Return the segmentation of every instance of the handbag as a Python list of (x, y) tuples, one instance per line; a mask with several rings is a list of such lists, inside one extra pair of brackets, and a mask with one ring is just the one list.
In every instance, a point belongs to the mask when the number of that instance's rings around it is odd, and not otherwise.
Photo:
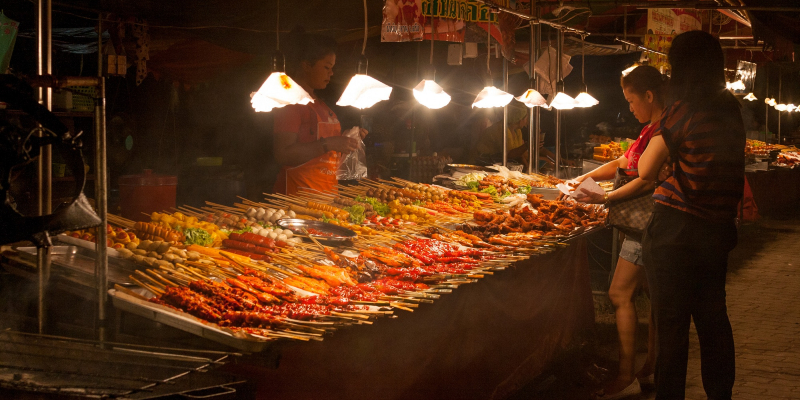
[[(609, 211), (606, 220), (606, 224), (614, 227), (626, 234), (626, 235), (641, 239), (645, 229), (654, 210), (654, 203), (652, 196), (654, 191), (649, 191), (640, 195), (617, 202), (608, 206)], [(615, 190), (634, 180), (638, 177), (638, 171), (635, 169), (626, 169), (618, 168), (615, 176), (614, 189)]]

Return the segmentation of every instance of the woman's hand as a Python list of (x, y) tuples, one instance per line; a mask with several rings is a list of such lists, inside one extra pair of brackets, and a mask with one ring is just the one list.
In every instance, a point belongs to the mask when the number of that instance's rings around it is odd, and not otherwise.
[(659, 170), (658, 180), (659, 182), (663, 182), (667, 180), (672, 174), (673, 170), (672, 165), (669, 161), (665, 162)]
[(369, 132), (365, 129), (364, 128), (360, 128), (359, 134), (360, 134), (361, 139), (363, 139), (367, 136)]
[(358, 145), (358, 140), (354, 138), (350, 138), (342, 136), (333, 136), (325, 139), (329, 151), (334, 151), (345, 154), (348, 154), (357, 149)]
[(580, 202), (592, 204), (601, 204), (605, 203), (605, 198), (604, 194), (595, 193), (590, 191), (586, 189), (580, 189), (579, 193), (574, 194), (574, 199)]

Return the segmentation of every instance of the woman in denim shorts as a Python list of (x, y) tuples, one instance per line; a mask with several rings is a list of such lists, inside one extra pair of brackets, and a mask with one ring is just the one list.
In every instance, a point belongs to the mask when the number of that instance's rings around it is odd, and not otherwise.
[[(627, 236), (623, 243), (614, 275), (609, 290), (609, 296), (615, 309), (615, 314), (620, 344), (619, 363), (619, 372), (616, 378), (592, 396), (597, 399), (619, 399), (640, 393), (642, 385), (652, 385), (655, 360), (655, 333), (651, 316), (649, 329), (648, 356), (644, 365), (635, 373), (635, 347), (636, 329), (638, 321), (634, 301), (636, 290), (646, 284), (645, 271), (643, 265), (640, 238)], [(630, 109), (640, 123), (647, 123), (640, 135), (623, 156), (577, 178), (578, 182), (590, 177), (595, 180), (613, 179), (618, 168), (629, 169), (637, 169), (639, 158), (647, 146), (657, 126), (664, 108), (662, 91), (666, 78), (656, 69), (649, 66), (640, 66), (621, 78), (621, 84), (625, 98), (629, 103)], [(601, 195), (586, 193), (576, 194), (576, 200), (588, 203), (605, 204), (633, 197), (654, 189), (654, 183), (638, 178), (614, 191)]]

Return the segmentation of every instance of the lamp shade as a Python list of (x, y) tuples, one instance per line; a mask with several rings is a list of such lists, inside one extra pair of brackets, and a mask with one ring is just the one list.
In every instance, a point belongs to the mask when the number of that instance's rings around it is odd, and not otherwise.
[(515, 99), (530, 108), (537, 107), (547, 107), (547, 103), (543, 96), (539, 92), (534, 89), (528, 89), (525, 93)]
[(751, 91), (748, 95), (743, 98), (744, 99), (749, 101), (753, 101), (757, 100), (757, 99)]
[(340, 106), (352, 106), (361, 109), (368, 108), (380, 101), (389, 99), (392, 89), (393, 88), (365, 74), (356, 74), (350, 81), (336, 104)]
[(292, 104), (300, 104), (304, 105), (314, 101), (303, 88), (284, 73), (280, 72), (273, 72), (262, 85), (258, 91), (251, 95), (251, 104), (256, 112), (268, 112), (275, 108), (280, 108)]
[(777, 104), (776, 100), (773, 98), (767, 98), (766, 100), (765, 98), (765, 103), (771, 106), (775, 107)]
[(551, 102), (550, 107), (560, 110), (571, 109), (575, 107), (577, 102), (571, 97), (563, 92), (558, 92)]
[(577, 104), (574, 106), (577, 107), (584, 108), (593, 106), (599, 104), (599, 101), (594, 98), (586, 92), (582, 92), (574, 99)]
[(422, 80), (413, 90), (413, 95), (419, 103), (431, 109), (438, 109), (443, 107), (451, 101), (451, 96), (446, 93), (441, 86), (432, 80)]
[(778, 111), (786, 111), (787, 109), (787, 105), (785, 104), (777, 104), (773, 107)]
[(487, 86), (478, 94), (472, 106), (474, 108), (476, 107), (481, 108), (504, 107), (514, 98), (514, 96), (493, 86)]
[(728, 89), (734, 91), (742, 91), (746, 89), (745, 85), (741, 79), (740, 79), (736, 81), (731, 83), (731, 82), (726, 83), (727, 90)]

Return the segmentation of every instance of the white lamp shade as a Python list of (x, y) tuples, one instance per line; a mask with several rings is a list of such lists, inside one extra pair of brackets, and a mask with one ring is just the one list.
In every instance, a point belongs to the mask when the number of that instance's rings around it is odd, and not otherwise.
[(787, 109), (788, 108), (786, 104), (777, 104), (773, 107), (778, 111), (786, 111)]
[(575, 107), (585, 108), (587, 107), (591, 107), (595, 105), (599, 104), (599, 101), (594, 98), (586, 92), (581, 92), (575, 99), (576, 103)]
[(753, 101), (757, 100), (757, 99), (752, 92), (745, 96), (744, 99), (749, 101)]
[(393, 88), (367, 75), (361, 74), (356, 74), (350, 81), (336, 104), (340, 106), (352, 106), (361, 109), (369, 108), (380, 101), (389, 99), (392, 89)]
[(476, 107), (481, 108), (504, 107), (514, 98), (514, 96), (493, 86), (487, 86), (478, 94), (472, 106), (474, 108)]
[(639, 66), (637, 65), (633, 65), (629, 67), (622, 71), (622, 75), (625, 76), (626, 76), (636, 68)]
[(562, 110), (571, 109), (575, 107), (577, 102), (571, 97), (563, 92), (558, 92), (551, 102), (549, 106), (558, 110)]
[(432, 80), (422, 80), (413, 90), (413, 95), (419, 103), (431, 109), (438, 109), (443, 107), (451, 101), (451, 96), (446, 93), (441, 86)]
[(740, 90), (742, 91), (746, 89), (745, 85), (741, 79), (731, 83), (730, 82), (726, 83), (726, 85), (727, 89), (735, 91)]
[(515, 99), (530, 108), (537, 107), (547, 107), (547, 103), (543, 96), (539, 92), (534, 89), (528, 89), (524, 94)]
[(769, 98), (765, 100), (766, 104), (767, 104), (771, 106), (775, 107), (777, 104), (776, 100), (773, 98)]
[(256, 112), (268, 112), (275, 108), (280, 108), (292, 104), (300, 104), (304, 105), (314, 101), (303, 88), (284, 73), (280, 72), (273, 72), (262, 85), (258, 91), (251, 95), (251, 104)]

